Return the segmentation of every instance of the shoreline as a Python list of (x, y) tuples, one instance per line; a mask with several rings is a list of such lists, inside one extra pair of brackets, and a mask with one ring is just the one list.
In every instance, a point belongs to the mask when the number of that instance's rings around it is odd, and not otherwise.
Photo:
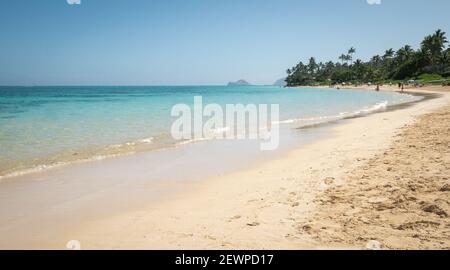
[[(417, 103), (412, 106), (398, 110), (377, 113), (361, 118), (349, 119), (331, 129), (334, 135), (291, 151), (285, 156), (255, 167), (201, 181), (195, 188), (177, 196), (174, 200), (152, 204), (143, 210), (125, 213), (84, 224), (74, 231), (67, 232), (66, 239), (76, 239), (81, 241), (83, 248), (90, 249), (247, 249), (317, 249), (340, 248), (335, 245), (328, 245), (317, 241), (314, 236), (307, 232), (308, 224), (313, 221), (315, 212), (317, 206), (314, 202), (318, 195), (336, 185), (343, 184), (342, 180), (347, 174), (363, 165), (374, 156), (388, 148), (401, 128), (414, 123), (419, 116), (432, 112), (450, 103), (450, 94), (443, 92), (439, 98)], [(366, 248), (359, 245), (350, 247), (360, 249)], [(342, 244), (342, 248), (350, 246)]]
[[(307, 129), (311, 128), (322, 127), (337, 124), (341, 121), (349, 120), (359, 118), (365, 117), (369, 115), (378, 113), (383, 112), (393, 111), (410, 107), (418, 103), (427, 101), (428, 100), (435, 99), (441, 97), (440, 93), (413, 92), (404, 92), (401, 94), (407, 94), (422, 97), (422, 99), (420, 99), (403, 103), (390, 105), (386, 106), (386, 108), (382, 110), (377, 110), (373, 111), (363, 114), (353, 116), (349, 116), (339, 119), (323, 123), (314, 124), (303, 126), (296, 129)], [(369, 89), (363, 88), (351, 89), (354, 90), (367, 90)]]
[[(438, 103), (445, 95), (425, 101), (421, 100), (391, 108), (359, 117), (339, 120), (310, 131), (320, 132), (324, 127), (327, 135), (285, 150), (278, 155), (274, 154), (268, 159), (254, 160), (253, 162), (223, 173), (200, 177), (187, 182), (173, 181), (162, 183), (147, 181), (149, 176), (138, 171), (131, 171), (130, 162), (150, 161), (141, 153), (129, 157), (113, 159), (117, 161), (115, 165), (96, 166), (98, 173), (87, 172), (92, 176), (101, 176), (110, 169), (126, 165), (121, 173), (128, 179), (133, 179), (133, 183), (126, 186), (119, 183), (99, 182), (100, 189), (94, 189), (83, 195), (61, 193), (75, 198), (62, 203), (51, 203), (49, 208), (64, 209), (74, 214), (65, 214), (53, 211), (53, 217), (43, 213), (41, 217), (33, 217), (43, 220), (52, 220), (52, 224), (38, 223), (32, 228), (25, 224), (5, 223), (0, 227), (21, 225), (22, 229), (0, 233), (0, 249), (7, 247), (22, 248), (38, 248), (59, 249), (64, 248), (67, 241), (74, 239), (80, 240), (84, 248), (127, 248), (131, 249), (140, 248), (150, 249), (167, 248), (233, 248), (258, 249), (262, 247), (267, 248), (257, 237), (253, 246), (245, 242), (234, 245), (234, 241), (229, 241), (219, 245), (207, 243), (219, 238), (205, 233), (192, 233), (199, 224), (183, 233), (189, 236), (186, 240), (174, 239), (171, 244), (165, 240), (169, 236), (163, 231), (181, 216), (189, 223), (191, 216), (182, 216), (191, 211), (183, 206), (191, 206), (194, 211), (200, 211), (199, 216), (207, 214), (205, 218), (215, 224), (204, 228), (231, 226), (231, 231), (243, 230), (230, 225), (248, 219), (258, 211), (254, 209), (248, 214), (233, 214), (242, 207), (248, 210), (248, 204), (266, 200), (261, 192), (273, 195), (273, 191), (280, 193), (278, 201), (272, 195), (272, 206), (258, 206), (262, 209), (276, 207), (273, 212), (281, 210), (277, 215), (280, 219), (271, 223), (272, 228), (267, 228), (253, 235), (258, 237), (258, 233), (264, 235), (266, 230), (286, 232), (285, 235), (273, 240), (270, 244), (278, 244), (277, 249), (316, 248), (314, 241), (308, 238), (299, 243), (294, 241), (298, 236), (284, 225), (292, 222), (292, 214), (297, 210), (308, 212), (315, 197), (325, 187), (322, 182), (311, 179), (321, 170), (331, 170), (333, 175), (337, 175), (340, 170), (351, 168), (347, 163), (338, 166), (333, 157), (326, 162), (320, 161), (324, 158), (315, 152), (319, 151), (325, 156), (334, 145), (327, 142), (336, 136), (336, 132), (355, 121), (364, 123), (369, 118), (379, 118), (378, 114), (398, 113), (401, 109), (410, 110), (418, 106), (424, 107), (427, 102)], [(129, 222), (147, 223), (149, 219), (158, 219), (159, 215), (165, 218), (153, 226), (163, 232), (157, 234), (161, 239), (155, 242), (146, 243), (140, 236), (134, 235), (129, 239), (130, 244), (121, 242), (128, 237), (129, 231), (116, 230), (119, 225), (126, 227)], [(256, 194), (259, 199), (250, 198), (240, 203), (234, 201), (249, 194), (240, 194), (243, 187)], [(263, 226), (261, 221), (249, 220), (243, 224), (244, 229), (258, 229)], [(51, 172), (43, 174), (54, 183), (67, 176), (55, 174)], [(229, 215), (215, 217), (214, 209), (228, 209)], [(28, 190), (42, 189), (39, 178), (31, 187), (26, 186)], [(139, 207), (120, 206), (121, 203), (128, 205), (127, 197), (133, 197), (134, 204)], [(146, 228), (133, 229), (136, 233), (154, 234)], [(86, 176), (86, 171), (74, 169), (70, 174)], [(303, 175), (310, 181), (305, 185), (299, 175)], [(136, 200), (145, 196), (155, 196), (155, 199)], [(317, 155), (317, 159), (311, 160), (303, 155)], [(109, 164), (110, 161), (99, 161), (91, 164)], [(259, 180), (264, 182), (264, 191), (259, 190), (260, 186)], [(70, 170), (66, 168), (55, 168), (56, 172)], [(80, 179), (74, 186), (85, 186)], [(319, 168), (326, 163), (334, 168)], [(194, 237), (198, 234), (208, 235), (199, 239)], [(12, 195), (16, 194), (15, 189), (7, 189)], [(212, 203), (216, 204), (210, 209), (204, 206)], [(227, 204), (231, 197), (233, 210)], [(206, 241), (200, 246), (194, 246), (199, 241)], [(312, 165), (297, 166), (302, 162)], [(177, 226), (173, 231), (184, 231)], [(3, 184), (10, 182), (11, 186), (15, 185), (14, 181), (8, 181)], [(110, 194), (108, 199), (100, 194)], [(245, 178), (245, 185), (238, 180)], [(218, 199), (210, 194), (219, 194)], [(114, 236), (109, 243), (104, 241)], [(99, 232), (97, 228), (108, 228)], [(272, 213), (266, 213), (270, 220)], [(13, 235), (21, 235), (20, 240)], [(98, 205), (91, 209), (90, 204)], [(306, 194), (301, 194), (301, 190), (305, 190)], [(160, 206), (164, 211), (158, 212)], [(310, 149), (319, 146), (318, 150)], [(272, 171), (268, 176), (267, 169)], [(31, 237), (34, 241), (26, 241)], [(82, 167), (80, 164), (72, 167)], [(52, 188), (47, 193), (52, 194)], [(276, 178), (283, 184), (277, 183)], [(25, 191), (23, 185), (21, 193)], [(108, 201), (113, 204), (107, 206)], [(172, 192), (167, 194), (169, 188)], [(166, 215), (172, 213), (173, 217)], [(117, 198), (111, 201), (111, 197)]]
[[(44, 158), (40, 158), (32, 160), (15, 161), (19, 164), (10, 168), (3, 168), (0, 172), (0, 183), (3, 182), (13, 180), (14, 178), (31, 175), (50, 170), (67, 167), (73, 165), (93, 162), (105, 160), (143, 153), (162, 150), (175, 149), (193, 143), (198, 143), (194, 140), (190, 140), (175, 142), (170, 142), (166, 139), (159, 142), (155, 142), (154, 137), (146, 137), (148, 138), (137, 139), (132, 141), (109, 145), (97, 146), (92, 150), (81, 149), (75, 150), (70, 150), (52, 155)], [(371, 111), (359, 113), (354, 116), (346, 116), (333, 120), (329, 120), (315, 124), (308, 124), (298, 129), (306, 129), (312, 127), (324, 126), (333, 124), (339, 121), (356, 117), (361, 117), (384, 110), (382, 108)], [(405, 101), (400, 104), (387, 105), (387, 110), (395, 109), (398, 106), (407, 106), (416, 102), (420, 102), (421, 100), (415, 101)], [(415, 95), (425, 97), (427, 94), (410, 92), (405, 94)], [(348, 88), (348, 90), (363, 90), (363, 88)], [(308, 86), (308, 88), (327, 89), (324, 87), (312, 87)], [(278, 121), (282, 123), (291, 119), (286, 119)], [(210, 141), (209, 139), (199, 141)]]

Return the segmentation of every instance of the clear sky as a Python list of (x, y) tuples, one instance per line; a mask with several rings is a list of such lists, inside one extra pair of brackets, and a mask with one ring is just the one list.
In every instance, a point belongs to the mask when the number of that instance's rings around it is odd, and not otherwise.
[(440, 28), (450, 33), (450, 0), (382, 0), (380, 4), (369, 5), (367, 1), (377, 2), (381, 0), (81, 0), (81, 4), (69, 5), (67, 1), (76, 2), (80, 0), (0, 0), (0, 85), (163, 85), (222, 84), (243, 78), (252, 83), (270, 84), (285, 75), (285, 70), (301, 60), (307, 60), (309, 56), (316, 56), (319, 61), (334, 60), (353, 45), (357, 50), (356, 57), (366, 59), (391, 47), (395, 49), (408, 43), (417, 49), (422, 38)]

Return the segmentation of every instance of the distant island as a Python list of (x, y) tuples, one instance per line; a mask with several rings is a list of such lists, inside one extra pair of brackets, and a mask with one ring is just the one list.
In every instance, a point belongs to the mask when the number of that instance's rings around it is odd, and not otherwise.
[(250, 83), (245, 80), (241, 79), (242, 80), (239, 80), (235, 82), (230, 82), (229, 81), (228, 86), (247, 86), (251, 85)]
[(315, 57), (311, 57), (307, 63), (300, 62), (295, 66), (287, 70), (287, 75), (286, 82), (288, 86), (313, 85), (331, 85), (345, 83), (358, 84), (371, 83), (375, 84), (394, 83), (401, 83), (412, 80), (416, 83), (430, 83), (446, 85), (450, 85), (450, 50), (447, 46), (448, 41), (445, 32), (438, 30), (436, 32), (425, 37), (418, 50), (414, 50), (411, 46), (407, 45), (397, 50), (391, 49), (386, 50), (383, 55), (375, 55), (369, 61), (365, 62), (360, 59), (354, 60), (354, 55), (357, 51), (353, 47), (339, 57), (339, 62), (330, 61), (325, 63), (321, 62), (317, 63)]
[(282, 78), (273, 83), (273, 86), (285, 87), (287, 85), (286, 78)]

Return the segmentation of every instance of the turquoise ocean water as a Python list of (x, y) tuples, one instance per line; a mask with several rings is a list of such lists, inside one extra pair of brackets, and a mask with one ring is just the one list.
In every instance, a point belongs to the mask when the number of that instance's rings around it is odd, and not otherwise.
[(175, 119), (170, 116), (172, 106), (179, 103), (193, 104), (194, 96), (202, 96), (204, 104), (210, 103), (227, 104), (280, 104), (280, 124), (295, 127), (345, 118), (383, 109), (387, 106), (416, 100), (418, 97), (387, 92), (374, 92), (370, 91), (298, 88), (290, 89), (268, 86), (177, 86), (103, 87), (0, 87), (0, 177), (14, 175), (80, 160), (100, 159), (105, 157), (174, 146), (178, 143), (170, 137), (170, 126)]

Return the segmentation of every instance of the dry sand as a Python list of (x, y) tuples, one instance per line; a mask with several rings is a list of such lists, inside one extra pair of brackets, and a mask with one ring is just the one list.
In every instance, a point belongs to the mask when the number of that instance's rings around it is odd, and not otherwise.
[(311, 224), (304, 225), (303, 229), (323, 243), (354, 246), (362, 246), (370, 240), (376, 240), (381, 244), (381, 248), (394, 249), (450, 249), (450, 106), (446, 106), (438, 111), (421, 116), (416, 123), (403, 128), (400, 134), (396, 136), (394, 143), (388, 149), (372, 158), (365, 164), (353, 171), (342, 179), (343, 184), (329, 189), (315, 200), (319, 206)]
[(205, 180), (174, 198), (149, 205), (144, 210), (129, 212), (79, 225), (77, 230), (69, 229), (62, 241), (75, 239), (80, 241), (83, 249), (292, 249), (365, 248), (368, 240), (378, 240), (384, 248), (449, 248), (449, 195), (448, 190), (449, 160), (449, 131), (450, 107), (444, 107), (450, 103), (450, 94), (442, 92), (442, 97), (418, 103), (410, 107), (349, 120), (332, 128), (332, 134), (327, 138), (292, 151), (281, 158), (238, 172)]

